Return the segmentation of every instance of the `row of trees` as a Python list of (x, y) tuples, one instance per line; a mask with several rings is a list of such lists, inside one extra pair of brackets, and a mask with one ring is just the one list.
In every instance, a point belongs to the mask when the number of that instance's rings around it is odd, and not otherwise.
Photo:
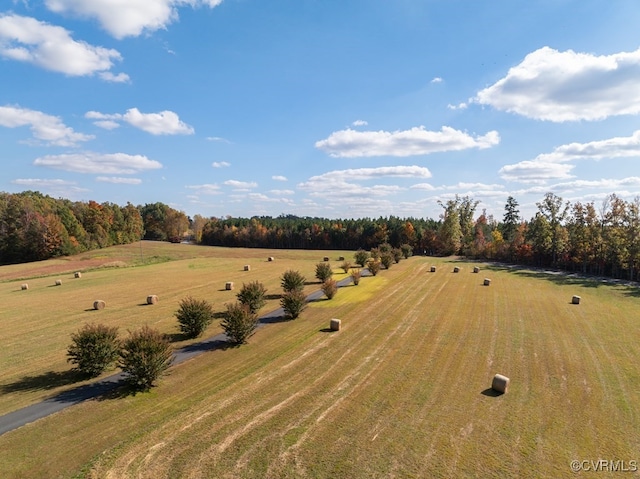
[(189, 219), (185, 214), (161, 203), (148, 204), (137, 207), (129, 203), (124, 207), (109, 202), (99, 203), (94, 201), (84, 202), (74, 202), (64, 199), (55, 199), (37, 192), (28, 191), (16, 194), (0, 193), (0, 264), (21, 263), (74, 254), (89, 250), (122, 244), (127, 244), (142, 239), (179, 240), (189, 227)]

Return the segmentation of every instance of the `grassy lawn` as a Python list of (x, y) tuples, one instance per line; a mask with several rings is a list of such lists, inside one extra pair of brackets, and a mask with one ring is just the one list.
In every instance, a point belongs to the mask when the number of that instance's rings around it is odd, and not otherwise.
[[(3, 477), (175, 478), (179, 477), (228, 478), (523, 477), (572, 477), (571, 460), (638, 460), (640, 419), (640, 373), (640, 304), (635, 289), (578, 279), (482, 265), (480, 274), (472, 274), (472, 263), (415, 257), (361, 280), (360, 285), (341, 288), (334, 300), (313, 302), (298, 320), (275, 323), (259, 330), (244, 347), (211, 351), (178, 366), (151, 393), (89, 401), (0, 437), (0, 469)], [(291, 266), (313, 280), (315, 265), (326, 253), (219, 249), (220, 257), (186, 258), (135, 268), (97, 270), (52, 288), (53, 277), (31, 280), (29, 292), (19, 291), (19, 283), (6, 283), (0, 298), (3, 320), (2, 337), (0, 406), (6, 411), (50, 394), (51, 390), (14, 386), (32, 375), (44, 385), (46, 373), (69, 370), (64, 355), (70, 333), (89, 318), (120, 325), (122, 330), (147, 322), (168, 333), (177, 331), (172, 315), (184, 294), (209, 298), (218, 307), (236, 296), (223, 290), (225, 281), (262, 280), (271, 293), (280, 293), (278, 276)], [(512, 378), (509, 393), (497, 397), (488, 390), (496, 372)], [(85, 311), (102, 292), (108, 308), (99, 312)], [(331, 317), (343, 319), (341, 332), (326, 332)], [(151, 293), (161, 296), (158, 306), (137, 306)], [(583, 297), (580, 305), (569, 304), (574, 293)], [(18, 303), (27, 295), (38, 307)], [(242, 272), (242, 264), (252, 264), (251, 272)], [(485, 277), (492, 279), (490, 287), (481, 285)], [(266, 263), (267, 256), (276, 256), (277, 262)], [(275, 298), (264, 312), (278, 306)], [(28, 345), (37, 334), (38, 347)], [(438, 265), (437, 273), (428, 272), (431, 265)], [(452, 273), (454, 264), (461, 267), (460, 273)], [(336, 273), (340, 262), (332, 261)]]

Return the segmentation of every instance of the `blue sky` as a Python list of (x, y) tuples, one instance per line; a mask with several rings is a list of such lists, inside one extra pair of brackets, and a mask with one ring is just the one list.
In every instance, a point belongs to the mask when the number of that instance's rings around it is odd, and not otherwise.
[(74, 200), (141, 204), (161, 201), (192, 216), (241, 216), (290, 214), (342, 218), (389, 216), (437, 218), (442, 209), (437, 202), (466, 194), (480, 201), (479, 207), (501, 220), (508, 195), (515, 197), (526, 220), (547, 191), (569, 200), (598, 204), (611, 192), (631, 201), (640, 191), (640, 4), (635, 0), (180, 0), (3, 0), (0, 13), (0, 191), (34, 190)]

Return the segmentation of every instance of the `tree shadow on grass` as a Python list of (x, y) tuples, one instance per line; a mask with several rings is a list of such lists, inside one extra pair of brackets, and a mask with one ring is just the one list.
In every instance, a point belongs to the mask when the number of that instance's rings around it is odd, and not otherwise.
[(30, 376), (25, 376), (11, 383), (0, 385), (0, 394), (6, 394), (20, 392), (43, 390), (49, 390), (83, 381), (90, 378), (75, 370), (69, 370), (67, 371), (50, 371), (42, 374)]
[(265, 300), (278, 300), (282, 298), (282, 295), (280, 294), (270, 294), (264, 296)]
[(491, 388), (487, 388), (480, 393), (483, 395), (489, 397), (498, 397), (503, 395), (504, 393), (494, 390), (496, 389)]

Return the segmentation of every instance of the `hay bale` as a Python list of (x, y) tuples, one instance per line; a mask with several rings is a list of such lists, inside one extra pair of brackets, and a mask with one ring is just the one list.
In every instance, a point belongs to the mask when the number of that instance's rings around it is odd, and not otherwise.
[(75, 272), (74, 275), (75, 278), (81, 278), (82, 276), (81, 272)]
[(343, 256), (339, 256), (338, 261), (344, 261), (345, 259), (345, 257)]
[(268, 261), (270, 262), (274, 261), (274, 257), (268, 257)]
[(233, 290), (234, 286), (234, 283), (232, 282), (226, 282), (225, 289), (228, 290)]
[(572, 298), (572, 304), (580, 304), (581, 297), (576, 295), (575, 294)]
[(339, 319), (332, 318), (330, 321), (330, 330), (333, 331), (339, 331), (341, 328), (341, 320)]
[(430, 270), (432, 273), (436, 272), (436, 268), (435, 266), (431, 266)]
[(21, 286), (21, 290), (28, 290), (29, 287), (28, 284), (24, 283), (26, 284), (22, 284)]
[(58, 286), (62, 285), (62, 281), (58, 279), (59, 280), (55, 280), (55, 285)]
[(251, 267), (250, 269), (250, 265), (244, 265), (244, 271), (250, 271)]
[(327, 258), (326, 256), (322, 259), (326, 262), (328, 262), (330, 260), (328, 256)]
[(480, 270), (479, 267), (477, 267), (477, 266), (473, 268), (473, 273), (479, 273)]
[(94, 300), (93, 306), (94, 310), (100, 310), (104, 309), (106, 305), (105, 301), (101, 300), (96, 300), (95, 302)]
[(496, 391), (500, 393), (505, 394), (507, 391), (510, 382), (509, 378), (500, 374), (496, 374), (493, 379), (491, 388)]
[(453, 271), (454, 273), (458, 273), (460, 270), (460, 268), (458, 267), (454, 267)]
[(491, 279), (485, 278), (484, 281), (484, 286), (489, 286), (491, 283)]
[(147, 301), (146, 299), (147, 304), (152, 305), (157, 303), (158, 301), (158, 296), (156, 295), (151, 295), (147, 296)]

